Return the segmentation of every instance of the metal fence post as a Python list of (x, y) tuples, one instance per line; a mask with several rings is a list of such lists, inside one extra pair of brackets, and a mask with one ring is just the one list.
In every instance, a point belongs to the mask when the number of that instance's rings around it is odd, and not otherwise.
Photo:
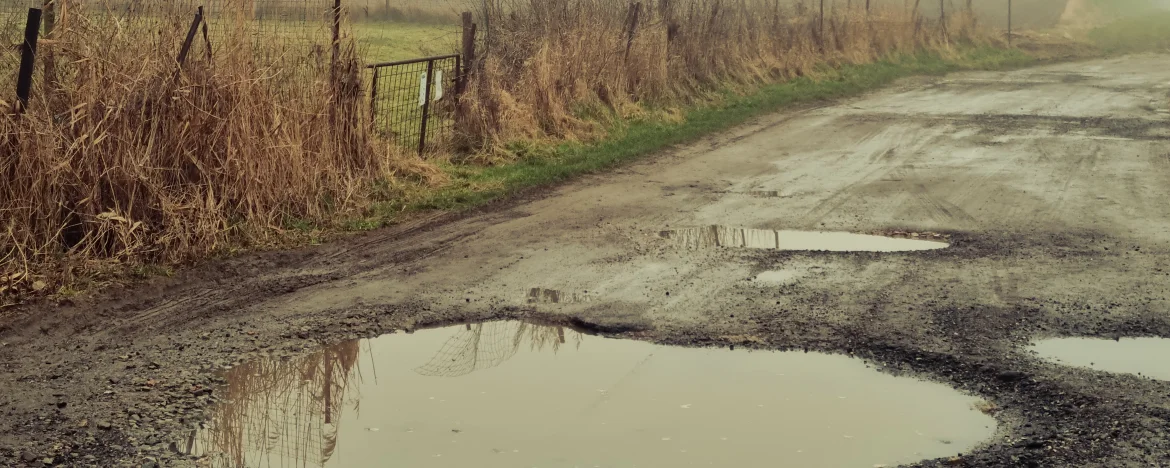
[(370, 103), (370, 122), (376, 124), (376, 107), (378, 91), (379, 72), (379, 68), (375, 67), (373, 70), (373, 74), (371, 86)]
[(35, 58), (37, 43), (41, 25), (42, 9), (30, 8), (28, 14), (25, 32), (25, 39), (20, 48), (21, 52), (21, 59), (17, 83), (18, 111), (22, 111), (28, 107), (35, 65)]
[(427, 61), (427, 70), (424, 79), (425, 92), (424, 93), (424, 100), (422, 112), (422, 120), (420, 130), (419, 146), (418, 151), (420, 156), (424, 154), (426, 146), (428, 121), (429, 119), (430, 103), (432, 96), (432, 77), (434, 70), (434, 60)]
[(1012, 0), (1008, 0), (1008, 32), (1007, 36), (1008, 40), (1008, 46), (1011, 47), (1012, 45), (1012, 9), (1013, 11), (1012, 4)]
[(189, 29), (181, 48), (177, 59), (180, 69), (182, 68), (193, 44), (193, 43), (203, 19), (203, 6), (198, 7), (194, 18)]

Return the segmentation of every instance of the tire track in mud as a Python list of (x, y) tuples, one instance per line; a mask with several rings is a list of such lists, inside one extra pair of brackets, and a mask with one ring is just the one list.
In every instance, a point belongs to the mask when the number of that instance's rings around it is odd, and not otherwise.
[[(159, 296), (137, 300), (130, 299), (118, 307), (124, 312), (138, 310), (135, 314), (113, 321), (103, 321), (89, 329), (96, 334), (117, 334), (166, 329), (196, 318), (211, 317), (232, 311), (238, 311), (310, 288), (334, 282), (393, 264), (423, 259), (440, 253), (478, 234), (477, 229), (451, 229), (467, 223), (464, 215), (442, 215), (428, 217), (410, 224), (351, 240), (345, 240), (320, 252), (304, 251), (294, 259), (278, 259), (277, 263), (266, 260), (270, 253), (231, 262), (229, 274), (208, 282), (198, 280), (188, 285), (178, 279)], [(472, 224), (490, 224), (496, 220), (513, 218), (518, 215), (504, 211), (472, 222)], [(265, 274), (257, 274), (264, 268), (277, 266), (277, 270)], [(425, 234), (444, 231), (445, 237), (434, 238)], [(406, 243), (417, 242), (419, 237), (426, 239), (417, 247), (412, 248)]]
[(1075, 181), (1081, 178), (1084, 172), (1093, 170), (1096, 166), (1102, 151), (1101, 145), (1094, 145), (1091, 149), (1068, 166), (1062, 177), (1064, 180), (1055, 202), (1051, 206), (1046, 216), (1049, 220), (1054, 221), (1060, 220), (1070, 189)]

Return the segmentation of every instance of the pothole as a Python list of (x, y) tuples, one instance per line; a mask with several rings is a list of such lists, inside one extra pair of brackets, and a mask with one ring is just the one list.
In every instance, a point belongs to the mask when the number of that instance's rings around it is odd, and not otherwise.
[(1039, 341), (1030, 348), (1046, 360), (1070, 366), (1090, 368), (1109, 372), (1134, 374), (1154, 379), (1170, 381), (1170, 361), (1165, 358), (1170, 355), (1170, 339), (1154, 338), (1122, 338), (1117, 340), (1085, 338), (1059, 338)]
[(861, 252), (888, 252), (919, 251), (941, 249), (949, 246), (938, 234), (929, 235), (935, 240), (921, 239), (919, 233), (908, 234), (909, 237), (896, 237), (837, 232), (798, 231), (790, 230), (771, 230), (736, 228), (718, 225), (665, 231), (660, 232), (660, 237), (671, 240), (677, 247), (689, 249), (718, 248), (741, 248), (802, 251)]
[(208, 425), (184, 441), (185, 452), (203, 457), (214, 467), (301, 466), (343, 467), (378, 466), (447, 467), (702, 466), (772, 467), (781, 459), (786, 467), (870, 467), (952, 456), (967, 451), (993, 434), (997, 422), (974, 408), (981, 402), (943, 385), (878, 373), (859, 360), (841, 356), (794, 352), (757, 352), (667, 347), (641, 342), (588, 336), (568, 328), (513, 321), (453, 326), (341, 343), (292, 360), (263, 360), (246, 363), (226, 373), (226, 386), (215, 393), (225, 400), (211, 411)]

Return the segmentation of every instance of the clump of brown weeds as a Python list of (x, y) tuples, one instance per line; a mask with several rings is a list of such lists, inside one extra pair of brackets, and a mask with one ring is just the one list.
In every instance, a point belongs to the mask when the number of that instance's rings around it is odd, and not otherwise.
[(883, 0), (829, 3), (823, 17), (817, 1), (761, 0), (487, 0), (479, 12), (477, 24), (482, 40), (481, 57), (470, 85), (465, 139), (487, 146), (519, 138), (588, 138), (601, 130), (594, 119), (583, 117), (582, 109), (603, 109), (621, 115), (633, 108), (688, 103), (722, 89), (748, 86), (816, 74), (821, 67), (871, 62), (898, 54), (949, 50), (954, 44), (986, 41), (969, 10), (951, 11), (948, 17), (925, 17), (918, 5), (907, 9), (902, 3)]
[(232, 248), (276, 243), (292, 223), (327, 223), (364, 206), (375, 181), (428, 168), (372, 137), (363, 107), (359, 61), (351, 41), (343, 40), (334, 61), (329, 35), (309, 32), (296, 37), (256, 37), (251, 21), (230, 8), (237, 0), (217, 2), (224, 7), (207, 13), (219, 21), (201, 33), (181, 69), (176, 59), (196, 8), (188, 1), (149, 0), (158, 8), (131, 16), (101, 7), (101, 2), (80, 4), (62, 15), (38, 52), (38, 81), (28, 107), (18, 113), (14, 102), (0, 102), (0, 295), (0, 307), (32, 292), (67, 290), (78, 277), (93, 278), (137, 265), (180, 263)]

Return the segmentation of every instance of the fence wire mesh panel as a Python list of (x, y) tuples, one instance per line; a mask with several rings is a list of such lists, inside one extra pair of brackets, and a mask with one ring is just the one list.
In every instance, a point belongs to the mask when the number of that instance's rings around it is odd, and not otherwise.
[(460, 58), (458, 54), (407, 61), (372, 65), (371, 92), (371, 117), (377, 130), (395, 143), (407, 148), (416, 149), (421, 153), (440, 150), (447, 147), (451, 141), (454, 119), (455, 86), (459, 77)]
[[(0, 47), (0, 101), (11, 101), (22, 53), (17, 45), (22, 44), (29, 8), (40, 8), (43, 12), (34, 79), (33, 101), (41, 101), (47, 82), (65, 82), (76, 77), (76, 63), (100, 48), (103, 42), (98, 38), (129, 34), (137, 37), (140, 48), (126, 53), (153, 53), (176, 58), (200, 8), (203, 13), (187, 57), (188, 61), (203, 60), (209, 62), (220, 54), (252, 53), (255, 67), (267, 68), (265, 84), (284, 92), (292, 88), (288, 83), (319, 79), (333, 61), (332, 47), (336, 0), (3, 0), (0, 4), (0, 39), (6, 47)], [(348, 0), (343, 0), (340, 16), (346, 18)], [(343, 38), (350, 34), (348, 27), (341, 27), (340, 32)]]

